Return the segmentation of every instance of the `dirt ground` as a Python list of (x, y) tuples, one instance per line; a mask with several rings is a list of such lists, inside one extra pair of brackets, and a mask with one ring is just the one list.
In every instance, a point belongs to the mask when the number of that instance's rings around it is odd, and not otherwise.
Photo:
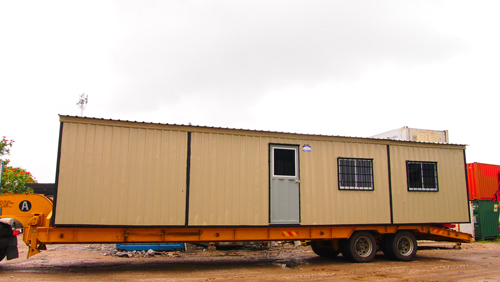
[(426, 244), (428, 247), (419, 247), (416, 258), (410, 262), (398, 262), (387, 260), (382, 253), (377, 254), (373, 262), (364, 264), (350, 263), (340, 256), (335, 259), (326, 259), (316, 256), (309, 247), (296, 247), (289, 245), (268, 250), (224, 250), (210, 251), (199, 249), (193, 252), (183, 253), (158, 254), (151, 257), (137, 257), (127, 258), (108, 255), (114, 245), (49, 245), (47, 250), (26, 260), (27, 247), (20, 241), (20, 258), (8, 261), (0, 261), (0, 281), (220, 281), (321, 281), (325, 280), (350, 281), (500, 281), (500, 242), (464, 244), (461, 250), (453, 249), (451, 244)]

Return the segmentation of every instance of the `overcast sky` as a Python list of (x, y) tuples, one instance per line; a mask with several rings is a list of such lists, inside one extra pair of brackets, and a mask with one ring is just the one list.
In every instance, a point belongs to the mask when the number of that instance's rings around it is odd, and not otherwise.
[(32, 172), (41, 183), (53, 183), (55, 178), (59, 125), (58, 115), (81, 115), (77, 103), (80, 94), (86, 93), (90, 99), (84, 114), (90, 117), (159, 122), (334, 135), (367, 137), (404, 126), (449, 131), (450, 143), (467, 144), (467, 162), (500, 164), (499, 136), (500, 42), (500, 1), (254, 1), (0, 1), (0, 135), (16, 141), (11, 153), (11, 165), (20, 166)]

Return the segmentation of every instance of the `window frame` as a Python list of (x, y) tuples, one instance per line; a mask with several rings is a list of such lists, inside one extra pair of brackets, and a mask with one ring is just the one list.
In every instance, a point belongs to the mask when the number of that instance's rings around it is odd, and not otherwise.
[[(365, 158), (355, 158), (337, 157), (338, 179), (338, 190), (345, 191), (374, 191), (374, 176), (373, 163), (373, 159)], [(354, 170), (354, 174), (345, 173), (341, 173), (341, 168), (346, 166), (342, 166), (340, 162), (344, 160), (348, 160), (355, 161)], [(358, 166), (356, 161), (370, 161), (370, 166), (364, 168), (369, 168), (370, 170), (369, 174), (365, 174), (359, 173), (358, 175), (358, 170), (364, 166)], [(342, 185), (341, 175), (354, 175), (354, 182), (355, 186), (350, 186)], [(370, 182), (365, 182), (359, 181), (358, 176), (362, 176), (364, 175), (370, 175), (371, 177)], [(358, 187), (357, 184), (360, 183), (370, 183), (371, 185), (370, 187), (366, 186)]]
[[(291, 179), (298, 178), (298, 149), (295, 147), (289, 146), (285, 146), (281, 147), (277, 146), (276, 147), (272, 147), (271, 154), (272, 175), (270, 175), (274, 178), (289, 178)], [(294, 175), (285, 175), (275, 174), (275, 149), (288, 150), (293, 150), (294, 152)]]
[[(438, 162), (426, 161), (414, 161), (406, 160), (406, 165), (407, 187), (409, 192), (439, 192), (439, 187), (438, 166)], [(409, 166), (412, 164), (420, 164), (421, 183), (421, 187), (411, 187), (410, 174)], [(424, 175), (424, 171), (427, 170), (423, 168), (423, 165), (433, 165), (433, 169), (428, 171), (433, 171), (433, 175), (435, 187), (429, 188), (424, 187), (426, 183), (425, 179), (430, 177)]]

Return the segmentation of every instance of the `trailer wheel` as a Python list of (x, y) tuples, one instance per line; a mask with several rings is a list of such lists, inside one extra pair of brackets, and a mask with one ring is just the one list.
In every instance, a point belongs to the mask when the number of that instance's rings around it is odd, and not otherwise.
[(317, 241), (311, 241), (311, 246), (314, 253), (321, 257), (323, 257), (332, 258), (337, 257), (340, 252), (340, 251), (336, 249), (333, 245), (331, 246), (325, 246), (323, 243), (325, 242)]
[(411, 261), (415, 256), (417, 252), (417, 244), (416, 240), (414, 236), (411, 232), (407, 231), (400, 231), (395, 234), (389, 237), (387, 241), (387, 254), (384, 250), (384, 254), (386, 254), (391, 258), (396, 260), (403, 261)]
[(17, 238), (13, 233), (12, 228), (9, 224), (1, 223), (0, 224), (0, 261), (7, 257), (8, 260), (16, 258), (18, 258), (17, 239)]
[(12, 228), (8, 224), (0, 222), (0, 261), (2, 261), (5, 257), (7, 253), (7, 248), (9, 244), (9, 236), (11, 232), (12, 234)]
[(363, 263), (364, 262), (370, 262), (375, 257), (376, 251), (376, 242), (372, 234), (363, 230), (362, 232), (356, 232), (349, 238), (348, 243), (344, 245), (344, 250), (343, 255), (355, 262)]

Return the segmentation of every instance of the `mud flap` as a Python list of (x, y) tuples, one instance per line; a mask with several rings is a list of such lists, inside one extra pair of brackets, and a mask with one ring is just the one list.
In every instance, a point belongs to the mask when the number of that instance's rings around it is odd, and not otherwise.
[(9, 244), (7, 248), (7, 252), (6, 257), (7, 255), (7, 260), (18, 258), (19, 256), (17, 245), (18, 241), (17, 240), (17, 236), (13, 236), (9, 238)]

